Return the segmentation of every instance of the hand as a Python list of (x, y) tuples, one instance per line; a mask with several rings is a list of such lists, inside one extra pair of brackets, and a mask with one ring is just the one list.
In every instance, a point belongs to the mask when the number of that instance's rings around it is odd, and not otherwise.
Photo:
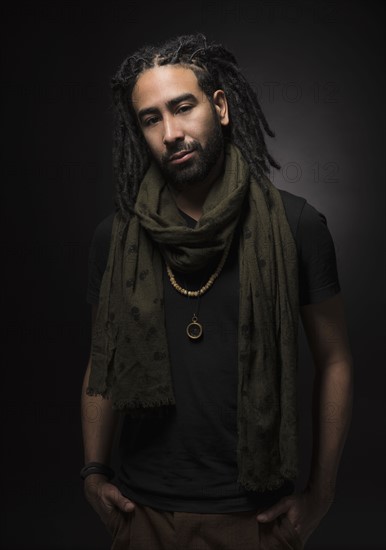
[(285, 515), (294, 528), (303, 544), (305, 544), (311, 535), (316, 529), (328, 511), (333, 501), (333, 495), (322, 496), (306, 488), (302, 493), (284, 497), (271, 507), (259, 513), (256, 517), (259, 522), (264, 523), (272, 522), (281, 515)]
[(86, 477), (84, 484), (85, 495), (87, 500), (91, 505), (106, 525), (111, 525), (111, 522), (118, 514), (132, 512), (135, 507), (135, 503), (124, 496), (115, 485), (109, 482), (105, 476), (98, 474), (92, 474)]

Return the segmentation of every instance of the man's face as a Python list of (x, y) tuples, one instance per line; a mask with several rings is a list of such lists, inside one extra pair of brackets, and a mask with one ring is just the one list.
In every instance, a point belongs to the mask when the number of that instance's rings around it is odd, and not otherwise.
[[(222, 127), (229, 123), (226, 98), (223, 90), (217, 90), (213, 95), (213, 106), (200, 87), (193, 71), (179, 65), (166, 65), (146, 70), (139, 78), (133, 90), (132, 100), (141, 130), (152, 154), (167, 181), (175, 185), (194, 184), (205, 180), (221, 158), (224, 142)], [(170, 159), (174, 154), (184, 152), (190, 152), (179, 159)]]

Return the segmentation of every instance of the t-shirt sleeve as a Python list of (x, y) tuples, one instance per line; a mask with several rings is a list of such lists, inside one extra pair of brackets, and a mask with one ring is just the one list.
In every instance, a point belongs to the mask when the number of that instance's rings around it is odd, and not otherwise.
[(309, 203), (305, 202), (299, 220), (297, 232), (297, 240), (299, 244), (299, 302), (300, 306), (317, 303), (327, 299), (340, 292), (341, 288), (339, 282), (335, 249), (332, 237), (328, 227), (326, 217)]
[(86, 294), (86, 302), (91, 305), (98, 304), (100, 287), (102, 279), (107, 263), (108, 259), (114, 214), (113, 213), (102, 221), (96, 228), (91, 241), (88, 259), (88, 278)]

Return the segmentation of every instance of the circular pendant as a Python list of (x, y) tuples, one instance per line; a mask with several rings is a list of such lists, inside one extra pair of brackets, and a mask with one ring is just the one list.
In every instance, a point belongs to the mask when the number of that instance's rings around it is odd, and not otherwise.
[(203, 332), (201, 324), (197, 322), (197, 317), (193, 315), (192, 322), (187, 326), (186, 331), (189, 338), (195, 340), (200, 338)]

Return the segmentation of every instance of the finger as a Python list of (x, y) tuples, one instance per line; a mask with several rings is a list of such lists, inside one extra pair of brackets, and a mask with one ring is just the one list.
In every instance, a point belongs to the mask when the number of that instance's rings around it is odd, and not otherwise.
[(269, 508), (263, 512), (259, 513), (256, 517), (259, 522), (269, 522), (274, 520), (282, 514), (287, 512), (289, 507), (289, 503), (284, 500), (281, 500), (273, 506)]
[(117, 507), (122, 511), (125, 512), (129, 512), (133, 511), (135, 507), (135, 503), (123, 495), (115, 485), (114, 488), (111, 493), (112, 500)]
[(123, 512), (130, 512), (134, 510), (135, 506), (135, 503), (132, 501), (124, 497), (123, 498), (121, 503), (119, 506)]

